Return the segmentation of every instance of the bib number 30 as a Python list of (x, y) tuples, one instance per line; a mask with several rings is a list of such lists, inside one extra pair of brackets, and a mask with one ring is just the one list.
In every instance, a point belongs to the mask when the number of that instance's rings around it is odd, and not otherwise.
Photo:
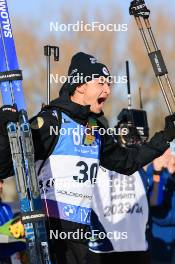
[(83, 161), (79, 161), (76, 165), (76, 167), (79, 167), (79, 175), (77, 176), (73, 176), (73, 179), (78, 182), (81, 183), (83, 183), (89, 180), (92, 184), (95, 183), (97, 175), (98, 165), (97, 163), (94, 163), (89, 166), (88, 165), (87, 163)]

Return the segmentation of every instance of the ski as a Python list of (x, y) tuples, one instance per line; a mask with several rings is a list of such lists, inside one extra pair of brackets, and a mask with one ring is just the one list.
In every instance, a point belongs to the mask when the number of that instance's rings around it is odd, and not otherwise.
[(24, 98), (22, 83), (22, 73), (19, 69), (18, 61), (16, 53), (15, 44), (13, 38), (12, 29), (6, 0), (0, 0), (0, 86), (3, 105), (16, 105), (19, 112), (19, 119), (18, 123), (9, 123), (7, 127), (10, 145), (17, 188), (20, 204), (22, 216), (22, 221), (24, 225), (26, 241), (29, 255), (29, 260), (31, 264), (51, 264), (45, 222), (46, 218), (44, 213), (42, 211), (42, 203), (35, 170), (34, 157), (34, 150), (30, 126), (28, 120), (26, 106)]

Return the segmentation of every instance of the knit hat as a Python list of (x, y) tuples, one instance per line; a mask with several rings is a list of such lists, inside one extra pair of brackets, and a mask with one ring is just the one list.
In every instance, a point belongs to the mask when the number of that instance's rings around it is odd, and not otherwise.
[(77, 86), (83, 84), (92, 80), (99, 77), (104, 76), (105, 78), (110, 77), (110, 74), (108, 68), (103, 64), (97, 61), (97, 60), (94, 56), (81, 52), (79, 52), (72, 57), (70, 66), (69, 67), (67, 80), (65, 84), (63, 86), (60, 91), (60, 95), (65, 89), (69, 89), (69, 94), (72, 94), (75, 90)]

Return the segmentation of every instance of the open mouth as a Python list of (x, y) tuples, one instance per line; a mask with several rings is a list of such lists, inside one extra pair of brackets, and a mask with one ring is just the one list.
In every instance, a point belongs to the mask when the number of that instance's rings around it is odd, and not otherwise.
[(98, 100), (98, 104), (101, 104), (105, 102), (106, 100), (106, 98), (99, 98)]

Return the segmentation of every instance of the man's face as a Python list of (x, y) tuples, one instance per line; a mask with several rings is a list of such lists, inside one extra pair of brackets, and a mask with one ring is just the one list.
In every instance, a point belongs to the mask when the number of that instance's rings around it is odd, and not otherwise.
[(104, 106), (104, 104), (111, 92), (109, 83), (104, 79), (106, 78), (100, 78), (90, 81), (83, 85), (83, 93), (84, 91), (83, 97), (83, 101), (84, 105), (90, 105), (90, 108), (91, 112), (96, 113), (98, 113), (97, 114), (101, 112)]

